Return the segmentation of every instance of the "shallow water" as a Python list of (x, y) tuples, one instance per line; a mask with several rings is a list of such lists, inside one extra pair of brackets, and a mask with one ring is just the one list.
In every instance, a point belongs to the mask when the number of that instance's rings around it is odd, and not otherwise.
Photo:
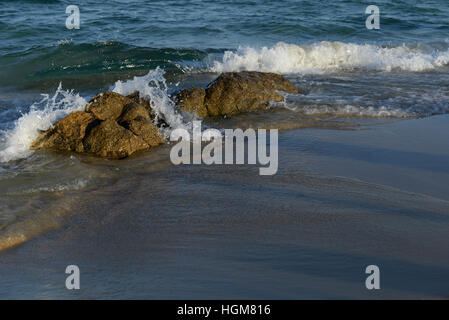
[[(67, 1), (1, 1), (0, 7), (0, 298), (307, 298), (448, 297), (449, 258), (447, 254), (448, 208), (448, 140), (449, 80), (449, 7), (446, 1), (377, 1), (381, 11), (381, 30), (366, 30), (364, 9), (371, 3), (356, 1), (223, 1), (111, 1), (106, 5), (88, 0), (81, 5), (81, 30), (67, 30), (65, 25)], [(204, 122), (206, 126), (221, 128), (280, 128), (279, 172), (274, 177), (260, 177), (255, 166), (173, 166), (169, 160), (169, 144), (120, 162), (83, 155), (28, 150), (35, 137), (65, 115), (81, 108), (99, 91), (109, 89), (126, 94), (137, 90), (156, 101), (156, 110), (170, 125), (164, 134), (175, 128), (191, 126), (191, 118), (178, 112), (169, 97), (174, 91), (195, 85), (205, 86), (222, 71), (252, 70), (282, 73), (292, 81), (302, 94), (286, 96), (286, 103), (272, 104), (270, 110)], [(374, 293), (364, 290), (364, 266), (378, 263), (382, 271), (383, 290)], [(83, 275), (83, 290), (75, 294), (64, 289), (65, 265), (79, 264)]]
[[(446, 128), (449, 119), (445, 118), (420, 119), (412, 126), (402, 126), (404, 122), (375, 126), (370, 129), (347, 131), (306, 129), (280, 132), (280, 169), (276, 175), (269, 177), (259, 176), (256, 166), (174, 166), (169, 162), (167, 146), (124, 161), (106, 161), (77, 155), (79, 166), (104, 173), (95, 183), (75, 191), (65, 191), (50, 201), (45, 212), (34, 212), (38, 218), (34, 226), (54, 228), (20, 246), (3, 252), (1, 258), (2, 296), (12, 298), (230, 298), (448, 298), (449, 263), (447, 235), (449, 224), (449, 199), (442, 188), (449, 180), (447, 165), (448, 152), (440, 147), (448, 142), (447, 134), (434, 139), (431, 134)], [(381, 290), (374, 293), (364, 289), (364, 268), (372, 263), (378, 265), (382, 271)], [(81, 290), (73, 293), (64, 288), (64, 271), (67, 264), (78, 264), (82, 273)], [(411, 150), (406, 135), (427, 142)], [(426, 161), (419, 161), (409, 153), (415, 153)], [(56, 221), (57, 226), (49, 226), (48, 221)]]

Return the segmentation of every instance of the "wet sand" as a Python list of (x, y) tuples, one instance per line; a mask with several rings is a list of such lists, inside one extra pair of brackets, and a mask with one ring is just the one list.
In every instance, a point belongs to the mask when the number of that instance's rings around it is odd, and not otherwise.
[[(449, 298), (449, 197), (446, 189), (449, 184), (449, 115), (421, 119), (394, 121), (347, 130), (313, 128), (281, 131), (279, 135), (279, 172), (274, 176), (258, 176), (258, 166), (172, 166), (168, 158), (169, 146), (122, 161), (108, 161), (76, 156), (80, 168), (92, 171), (89, 184), (74, 191), (61, 191), (59, 199), (49, 200), (54, 206), (32, 204), (47, 220), (35, 219), (43, 227), (55, 222), (51, 229), (31, 235), (28, 241), (0, 253), (0, 298), (106, 298), (182, 298), (287, 299), (310, 298)], [(65, 267), (71, 264), (77, 264), (81, 271), (81, 290), (71, 292), (65, 288)], [(369, 291), (365, 288), (365, 267), (372, 264), (379, 265), (381, 273), (381, 290)]]

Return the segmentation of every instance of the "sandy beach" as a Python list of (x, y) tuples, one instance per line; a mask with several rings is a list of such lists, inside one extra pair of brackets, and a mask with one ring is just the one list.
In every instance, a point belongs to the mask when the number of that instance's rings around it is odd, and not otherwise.
[[(449, 296), (446, 285), (449, 275), (447, 232), (449, 223), (449, 199), (444, 190), (449, 181), (448, 161), (449, 157), (447, 129), (449, 116), (436, 116), (430, 118), (395, 121), (363, 127), (356, 130), (310, 129), (281, 131), (279, 139), (279, 173), (271, 177), (258, 176), (256, 166), (174, 166), (169, 162), (166, 148), (124, 161), (90, 161), (89, 165), (120, 173), (109, 177), (96, 187), (82, 188), (61, 200), (65, 207), (39, 223), (55, 222), (57, 226), (1, 254), (2, 298), (99, 298), (105, 295), (111, 298), (240, 298), (442, 298)], [(78, 293), (65, 290), (63, 270), (68, 263), (76, 263), (83, 272), (83, 290)], [(370, 292), (364, 288), (364, 268), (372, 263), (382, 269), (382, 290)]]
[[(0, 299), (433, 299), (449, 299), (449, 51), (449, 6), (447, 0), (378, 2), (293, 0), (273, 1), (139, 0), (81, 1), (77, 4), (69, 0), (0, 0)], [(81, 286), (75, 282), (79, 269)]]

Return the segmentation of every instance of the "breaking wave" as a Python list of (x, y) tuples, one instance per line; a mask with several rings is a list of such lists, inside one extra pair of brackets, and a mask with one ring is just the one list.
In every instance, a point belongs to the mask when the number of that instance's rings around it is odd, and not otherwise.
[[(424, 45), (388, 47), (365, 44), (364, 45), (338, 42), (320, 42), (310, 45), (300, 45), (279, 43), (272, 47), (255, 48), (242, 47), (234, 51), (225, 51), (220, 57), (211, 53), (198, 70), (218, 72), (249, 70), (290, 74), (305, 74), (335, 72), (343, 70), (403, 71), (416, 72), (447, 67), (449, 63), (449, 52), (447, 44), (432, 48)], [(364, 88), (360, 89), (359, 96), (354, 96), (353, 90), (345, 91), (343, 97), (337, 98), (342, 92), (330, 91), (328, 97), (310, 94), (301, 95), (295, 103), (281, 105), (287, 108), (308, 115), (331, 114), (339, 116), (389, 117), (423, 116), (448, 112), (448, 97), (444, 85), (435, 88), (419, 85), (402, 87), (397, 90), (400, 95), (396, 98), (393, 91), (379, 96), (374, 96), (365, 104)], [(86, 99), (70, 90), (64, 90), (60, 84), (53, 96), (45, 94), (42, 100), (31, 105), (28, 111), (15, 120), (12, 129), (0, 131), (0, 163), (28, 157), (32, 152), (28, 149), (41, 130), (46, 130), (59, 120), (74, 111), (82, 110), (87, 103)], [(169, 88), (164, 75), (167, 70), (157, 67), (143, 76), (137, 76), (127, 81), (116, 81), (111, 90), (124, 95), (139, 92), (140, 96), (149, 101), (156, 115), (155, 122), (162, 120), (168, 125), (159, 131), (167, 138), (172, 129), (181, 128), (189, 129), (189, 118), (177, 110), (168, 93)], [(199, 53), (193, 58), (198, 59)]]
[(85, 99), (71, 91), (67, 91), (62, 89), (61, 83), (53, 96), (46, 94), (42, 94), (43, 98), (40, 102), (32, 104), (28, 113), (24, 114), (16, 121), (13, 129), (8, 131), (4, 131), (2, 137), (3, 141), (0, 152), (0, 162), (5, 162), (22, 158), (28, 157), (32, 152), (29, 148), (31, 144), (38, 136), (40, 132), (48, 129), (57, 121), (74, 111), (82, 110), (87, 103)]
[(155, 124), (162, 119), (167, 123), (169, 127), (160, 129), (165, 136), (168, 136), (171, 129), (182, 128), (187, 129), (187, 124), (182, 116), (183, 115), (176, 111), (175, 104), (171, 99), (168, 93), (168, 87), (164, 77), (165, 71), (158, 67), (154, 70), (152, 70), (146, 75), (140, 77), (136, 76), (131, 80), (122, 82), (120, 80), (116, 82), (112, 90), (113, 91), (126, 96), (138, 91), (140, 97), (150, 102), (152, 109), (155, 113)]
[[(59, 120), (71, 113), (79, 110), (83, 110), (87, 103), (86, 99), (71, 91), (62, 90), (62, 85), (59, 86), (54, 95), (43, 94), (43, 98), (40, 102), (32, 104), (28, 112), (15, 121), (13, 129), (1, 132), (2, 134), (0, 144), (0, 162), (6, 162), (28, 157), (33, 151), (29, 149), (32, 143), (38, 136), (40, 132), (48, 129)], [(168, 87), (164, 77), (165, 71), (158, 67), (142, 77), (135, 77), (131, 80), (125, 81), (117, 81), (111, 90), (126, 96), (135, 92), (139, 92), (140, 96), (150, 102), (156, 116), (154, 120), (156, 122), (161, 119), (165, 121), (169, 126), (165, 128), (160, 128), (162, 135), (169, 136), (171, 130), (177, 128), (189, 129), (182, 114), (176, 111), (175, 104), (171, 99), (168, 93)]]
[(361, 69), (390, 72), (396, 70), (416, 72), (441, 68), (449, 64), (449, 50), (440, 50), (421, 46), (414, 47), (405, 45), (394, 47), (388, 47), (366, 44), (362, 45), (358, 44), (337, 42), (321, 42), (310, 45), (297, 45), (280, 42), (272, 47), (255, 48), (249, 47), (240, 47), (235, 51), (226, 51), (221, 60), (210, 59), (209, 70), (213, 72), (232, 72), (246, 70), (253, 71), (272, 72), (285, 74), (294, 73), (300, 73), (305, 74), (331, 72), (343, 70)]

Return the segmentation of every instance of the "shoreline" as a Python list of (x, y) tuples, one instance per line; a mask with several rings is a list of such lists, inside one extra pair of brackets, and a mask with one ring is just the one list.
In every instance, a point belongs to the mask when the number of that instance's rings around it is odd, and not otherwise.
[[(418, 119), (404, 120), (360, 130), (303, 129), (279, 132), (279, 172), (268, 179), (257, 175), (257, 166), (174, 166), (169, 163), (167, 146), (126, 160), (108, 161), (86, 157), (83, 166), (117, 173), (103, 178), (101, 187), (90, 186), (76, 191), (79, 200), (62, 219), (61, 227), (46, 232), (17, 247), (1, 252), (3, 262), (0, 271), (10, 280), (1, 284), (9, 293), (1, 298), (52, 296), (69, 297), (68, 292), (57, 285), (62, 264), (69, 260), (77, 262), (83, 271), (89, 273), (82, 298), (146, 298), (151, 297), (180, 298), (188, 292), (195, 298), (263, 297), (296, 298), (314, 297), (355, 298), (373, 298), (353, 284), (364, 264), (378, 262), (387, 273), (387, 283), (376, 298), (448, 298), (443, 283), (449, 276), (449, 261), (444, 253), (449, 250), (445, 241), (449, 224), (449, 201), (437, 190), (449, 180), (449, 171), (445, 161), (449, 156), (449, 151), (443, 149), (449, 139), (442, 134), (449, 123), (449, 115)], [(25, 277), (24, 270), (34, 274), (14, 294), (11, 290)], [(111, 287), (108, 277), (113, 277), (122, 284), (120, 289)], [(257, 275), (249, 271), (253, 260), (257, 262)], [(273, 277), (273, 270), (283, 270), (281, 278)], [(226, 279), (225, 270), (233, 270), (235, 276)], [(257, 284), (261, 278), (265, 279), (264, 290)], [(332, 274), (333, 281), (327, 281), (325, 274)], [(241, 242), (246, 244), (244, 248), (235, 247)], [(132, 270), (134, 277), (126, 276)], [(216, 283), (211, 292), (210, 283)], [(410, 177), (408, 182), (400, 177)], [(21, 264), (21, 269), (11, 268)], [(177, 288), (176, 295), (170, 288)]]
[[(311, 168), (336, 176), (341, 176), (418, 193), (426, 194), (449, 202), (449, 197), (444, 187), (449, 180), (449, 150), (443, 146), (449, 146), (449, 137), (445, 131), (449, 123), (449, 115), (436, 115), (431, 117), (402, 120), (391, 124), (379, 125), (371, 128), (354, 131), (350, 135), (337, 131), (334, 135), (324, 134), (309, 134), (314, 137), (314, 146), (307, 150), (316, 156), (315, 163), (311, 163)], [(373, 135), (371, 130), (376, 131)]]

